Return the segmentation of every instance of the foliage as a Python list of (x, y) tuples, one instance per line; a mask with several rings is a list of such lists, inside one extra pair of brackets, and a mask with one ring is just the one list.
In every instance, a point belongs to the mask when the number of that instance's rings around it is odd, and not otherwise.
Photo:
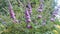
[[(17, 0), (10, 0), (11, 3), (13, 7), (13, 9), (16, 15), (16, 19), (19, 21), (18, 23), (14, 23), (12, 18), (10, 18), (9, 9), (8, 9), (8, 6), (9, 4), (8, 4), (8, 0), (0, 0), (0, 34), (59, 34), (60, 31), (60, 22), (57, 19), (54, 22), (50, 21), (50, 18), (51, 18), (52, 14), (51, 14), (54, 11), (54, 6), (56, 5), (54, 4), (55, 3), (54, 0), (44, 0), (44, 3), (43, 4), (44, 4), (44, 8), (43, 8), (44, 10), (43, 10), (43, 13), (40, 13), (37, 10), (38, 7), (39, 7), (39, 4), (40, 4), (39, 0), (31, 0), (30, 2), (31, 2), (31, 6), (32, 6), (32, 15), (31, 15), (31, 19), (32, 21), (29, 23), (32, 26), (32, 28), (27, 28), (26, 24), (27, 25), (25, 21), (26, 19), (25, 19), (25, 14), (24, 13), (25, 12), (25, 8), (24, 9), (25, 5), (27, 5), (28, 2), (27, 2), (28, 0), (19, 0), (20, 1), (20, 5)], [(43, 19), (46, 19), (46, 24), (45, 25), (42, 25)], [(42, 15), (42, 18), (40, 19), (36, 17), (40, 14)], [(24, 4), (26, 4), (24, 5)]]

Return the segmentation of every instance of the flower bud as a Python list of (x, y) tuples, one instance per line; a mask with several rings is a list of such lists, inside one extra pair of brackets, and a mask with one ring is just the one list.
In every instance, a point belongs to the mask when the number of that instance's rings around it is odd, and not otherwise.
[(32, 26), (28, 24), (27, 27), (28, 28), (32, 28)]
[(43, 10), (43, 6), (44, 6), (41, 2), (39, 9), (38, 7), (38, 12), (42, 12)]
[(26, 19), (30, 19), (30, 16), (26, 16), (25, 15)]
[(26, 7), (25, 14), (26, 16), (30, 16), (27, 8)]
[(27, 24), (28, 23), (31, 22), (31, 19), (26, 19)]
[(55, 20), (54, 18), (50, 18), (50, 19), (53, 23)]
[(38, 15), (38, 18), (42, 18), (42, 16), (40, 15)]

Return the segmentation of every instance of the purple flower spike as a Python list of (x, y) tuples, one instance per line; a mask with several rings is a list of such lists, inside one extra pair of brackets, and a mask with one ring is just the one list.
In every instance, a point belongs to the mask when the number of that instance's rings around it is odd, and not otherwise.
[(27, 23), (31, 22), (30, 15), (28, 11), (28, 9), (26, 9), (25, 14), (26, 21)]
[(9, 9), (11, 18), (15, 19), (15, 15), (13, 9), (13, 8), (10, 2), (9, 3)]
[(10, 12), (10, 14), (11, 18), (15, 19), (15, 15), (14, 12)]
[(7, 1), (9, 2), (9, 8), (10, 16), (13, 20), (14, 23), (19, 21), (16, 20), (16, 19), (14, 11), (12, 6), (10, 2), (11, 1)]
[(32, 26), (28, 24), (27, 27), (28, 28), (30, 28), (28, 29), (32, 28)]

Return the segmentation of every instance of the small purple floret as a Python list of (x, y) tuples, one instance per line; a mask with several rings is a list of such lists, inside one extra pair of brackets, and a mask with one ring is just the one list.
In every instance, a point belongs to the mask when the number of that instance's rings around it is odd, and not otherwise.
[(32, 26), (31, 25), (27, 25), (27, 28), (32, 28)]
[(53, 23), (55, 20), (54, 18), (50, 18), (50, 19)]
[(38, 15), (38, 18), (42, 18), (42, 16), (40, 15)]

